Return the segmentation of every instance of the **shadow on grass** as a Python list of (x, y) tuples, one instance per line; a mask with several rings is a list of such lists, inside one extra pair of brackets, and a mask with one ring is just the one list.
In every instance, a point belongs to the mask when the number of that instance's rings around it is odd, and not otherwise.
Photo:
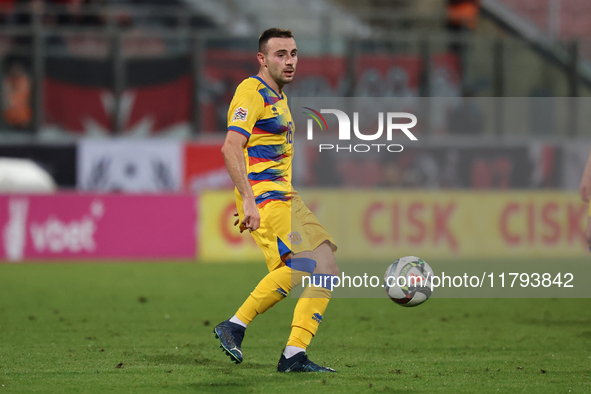
[(268, 370), (269, 372), (274, 371), (276, 365), (268, 364), (260, 364), (251, 362), (238, 365), (233, 364), (229, 359), (213, 359), (205, 357), (199, 354), (193, 355), (159, 354), (161, 355), (144, 355), (139, 358), (143, 361), (158, 365), (193, 365), (217, 370), (221, 368), (228, 369), (235, 369), (236, 371), (249, 370)]

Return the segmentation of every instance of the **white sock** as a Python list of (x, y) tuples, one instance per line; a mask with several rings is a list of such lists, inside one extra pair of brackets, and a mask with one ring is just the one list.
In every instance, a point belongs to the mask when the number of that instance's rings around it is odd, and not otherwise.
[(305, 349), (300, 347), (294, 346), (286, 346), (284, 351), (283, 354), (286, 358), (290, 358), (295, 355), (301, 352), (305, 352)]
[(231, 322), (237, 324), (245, 328), (247, 328), (248, 325), (240, 320), (235, 314), (231, 319), (228, 320)]

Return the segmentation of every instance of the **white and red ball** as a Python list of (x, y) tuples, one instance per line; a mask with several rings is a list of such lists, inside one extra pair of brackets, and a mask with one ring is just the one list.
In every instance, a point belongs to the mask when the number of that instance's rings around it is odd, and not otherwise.
[(432, 290), (432, 286), (433, 270), (425, 261), (415, 256), (406, 256), (397, 260), (389, 266), (385, 273), (384, 280), (384, 286), (387, 294), (393, 301), (401, 306), (410, 307), (419, 305), (427, 300), (431, 296)]

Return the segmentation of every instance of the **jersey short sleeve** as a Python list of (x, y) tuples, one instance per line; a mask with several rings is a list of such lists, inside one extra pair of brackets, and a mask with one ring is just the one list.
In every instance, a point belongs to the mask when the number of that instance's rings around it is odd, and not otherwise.
[(260, 93), (254, 89), (242, 89), (239, 87), (230, 105), (228, 113), (228, 130), (234, 131), (240, 133), (249, 138), (256, 123), (260, 118), (264, 109), (264, 100)]

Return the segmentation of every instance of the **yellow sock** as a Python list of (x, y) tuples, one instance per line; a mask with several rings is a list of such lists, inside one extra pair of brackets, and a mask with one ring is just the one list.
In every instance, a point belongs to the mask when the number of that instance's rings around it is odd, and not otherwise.
[(305, 289), (296, 306), (292, 323), (292, 330), (287, 343), (288, 346), (297, 346), (306, 349), (310, 343), (312, 338), (316, 333), (323, 318), (324, 313), (326, 309), (332, 293), (329, 289), (322, 287), (316, 287), (312, 286)]
[(310, 343), (313, 336), (312, 333), (302, 328), (293, 326), (290, 336), (287, 343), (287, 346), (296, 346), (301, 348), (306, 349)]
[[(289, 267), (283, 266), (267, 274), (259, 283), (247, 299), (239, 309), (235, 315), (246, 324), (250, 324), (253, 319), (259, 314), (263, 313), (288, 295), (292, 288), (297, 285), (297, 281), (302, 279), (297, 279), (298, 275), (293, 275), (299, 271), (294, 271)], [(309, 275), (307, 274), (302, 272), (302, 275)]]

